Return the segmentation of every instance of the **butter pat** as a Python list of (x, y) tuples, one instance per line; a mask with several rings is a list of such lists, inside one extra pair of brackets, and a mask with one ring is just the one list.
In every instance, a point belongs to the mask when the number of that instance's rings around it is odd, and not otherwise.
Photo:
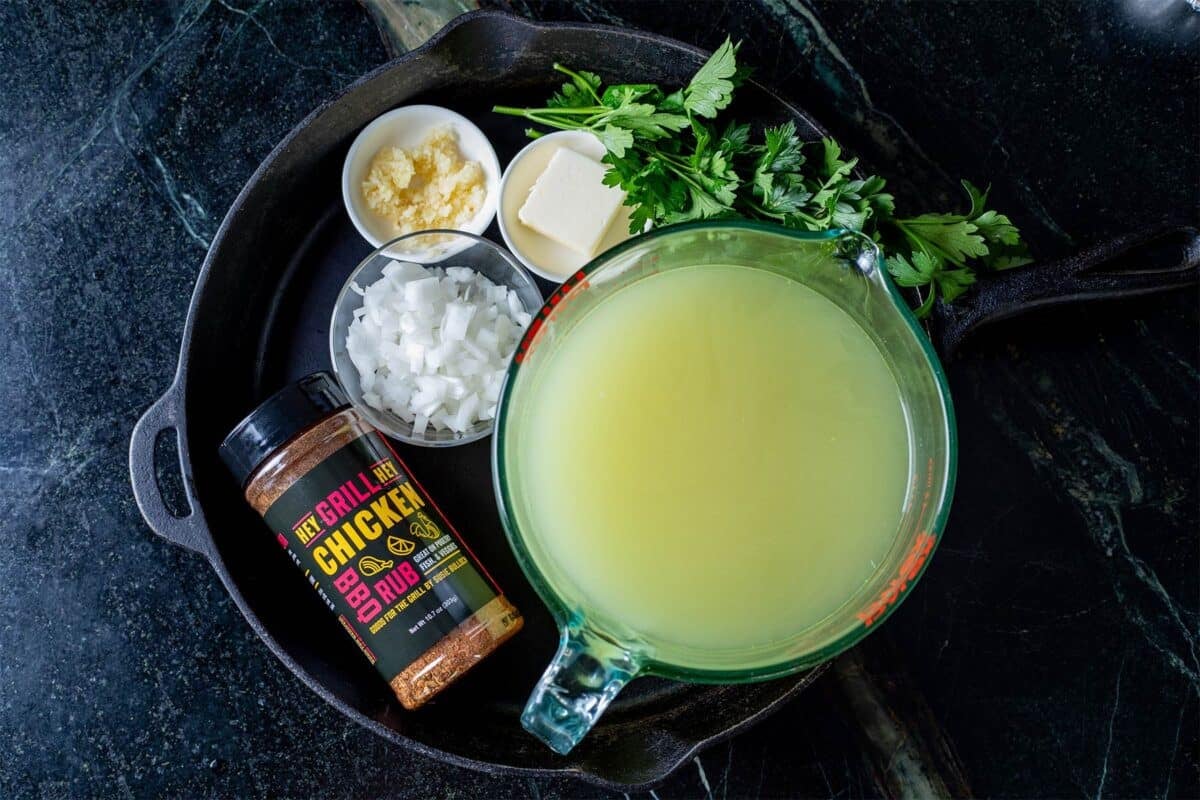
[(557, 149), (546, 168), (533, 185), (525, 202), (518, 211), (519, 220), (537, 232), (585, 256), (593, 256), (626, 197), (621, 189), (604, 185), (602, 181), (606, 169), (605, 165), (566, 147)]

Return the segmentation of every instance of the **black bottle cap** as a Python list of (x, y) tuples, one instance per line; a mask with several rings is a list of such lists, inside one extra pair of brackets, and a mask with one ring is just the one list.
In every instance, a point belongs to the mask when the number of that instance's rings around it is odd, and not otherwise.
[(323, 371), (314, 373), (284, 387), (262, 403), (239, 424), (225, 439), (219, 447), (220, 456), (241, 486), (268, 457), (298, 434), (338, 411), (351, 405), (345, 393), (329, 373)]

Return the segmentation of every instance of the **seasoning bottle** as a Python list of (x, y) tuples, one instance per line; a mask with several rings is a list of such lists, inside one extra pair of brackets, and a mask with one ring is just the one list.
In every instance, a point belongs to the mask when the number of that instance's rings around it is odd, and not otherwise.
[(380, 433), (351, 408), (346, 395), (328, 373), (318, 372), (290, 385), (266, 400), (234, 429), (220, 446), (221, 457), (244, 489), (245, 500), (260, 513), (290, 557), (407, 709), (416, 709), (517, 633), (524, 621)]

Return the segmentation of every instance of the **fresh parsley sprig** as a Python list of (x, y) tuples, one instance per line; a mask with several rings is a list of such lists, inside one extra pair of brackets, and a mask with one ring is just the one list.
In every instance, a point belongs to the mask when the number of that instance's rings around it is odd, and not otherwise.
[[(719, 129), (715, 122), (749, 72), (736, 64), (737, 46), (727, 39), (683, 88), (669, 94), (653, 83), (603, 85), (599, 75), (554, 64), (569, 80), (540, 108), (494, 107), (495, 112), (522, 117), (550, 129), (591, 131), (607, 149), (605, 183), (626, 191), (626, 204), (632, 207), (630, 231), (700, 219), (747, 218), (773, 221), (789, 227), (817, 231), (840, 227), (864, 231), (883, 244), (890, 273), (900, 286), (927, 287), (925, 300), (916, 310), (918, 317), (927, 315), (938, 297), (950, 303), (973, 284), (979, 271), (1003, 269), (1030, 261), (1019, 232), (1007, 216), (986, 208), (988, 192), (963, 181), (970, 205), (966, 214), (930, 213), (905, 218), (896, 216), (894, 200), (881, 176), (855, 177), (857, 158), (844, 158), (840, 145), (831, 138), (807, 144), (800, 139), (792, 122), (766, 128), (756, 143), (749, 125), (731, 121)], [(526, 130), (532, 138), (542, 134), (534, 128)]]
[(1028, 252), (1016, 228), (1007, 216), (986, 208), (988, 190), (981, 191), (964, 179), (962, 184), (969, 198), (970, 208), (966, 214), (926, 214), (906, 219), (886, 218), (884, 228), (901, 237), (888, 252), (889, 271), (900, 286), (930, 286), (927, 297), (916, 311), (919, 317), (927, 316), (937, 296), (950, 303), (975, 283), (978, 270), (998, 270), (1029, 263)]

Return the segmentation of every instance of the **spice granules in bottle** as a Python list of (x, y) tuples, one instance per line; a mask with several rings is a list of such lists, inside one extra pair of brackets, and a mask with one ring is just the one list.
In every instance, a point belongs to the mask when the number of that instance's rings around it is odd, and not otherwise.
[(288, 554), (367, 657), (388, 682), (404, 708), (416, 709), (521, 630), (522, 618), (459, 538), (457, 533), (380, 434), (356, 413), (333, 378), (323, 371), (307, 377), (273, 395), (237, 426), (221, 445), (221, 456), (243, 487), (246, 500), (265, 519)]

